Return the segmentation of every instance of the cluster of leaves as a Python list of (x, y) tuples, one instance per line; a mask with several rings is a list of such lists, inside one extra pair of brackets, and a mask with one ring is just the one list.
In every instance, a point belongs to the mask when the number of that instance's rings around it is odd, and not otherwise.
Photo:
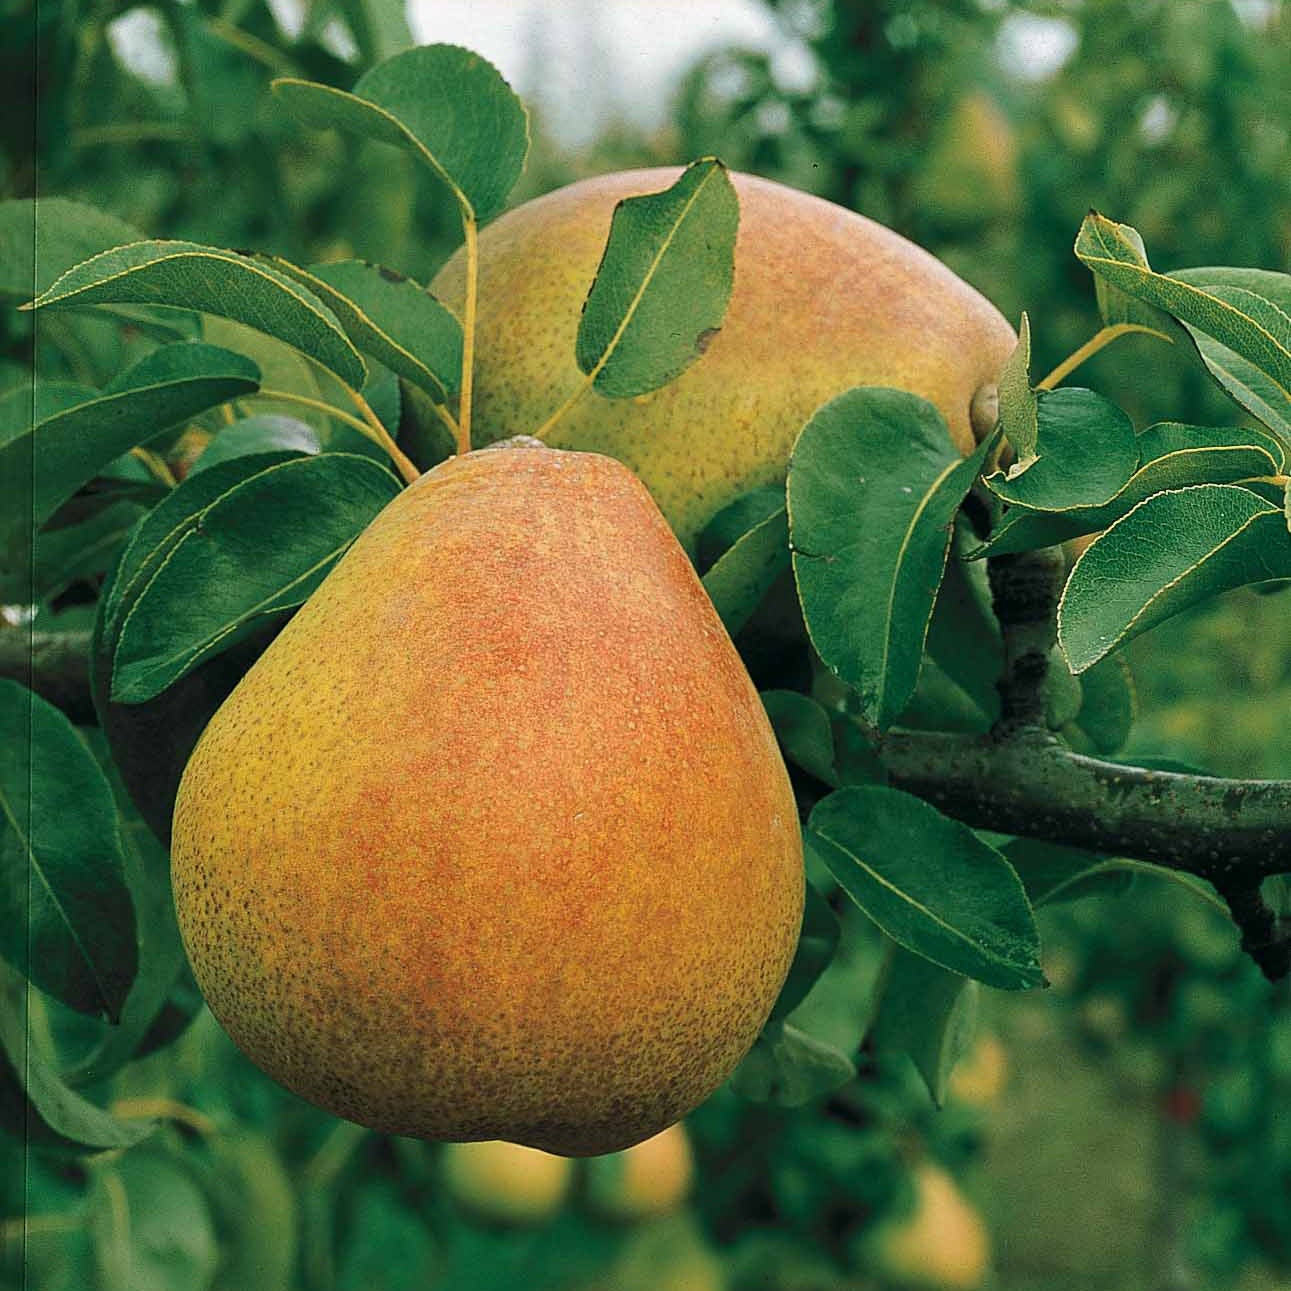
[[(1162, 423), (1138, 432), (1120, 408), (1090, 389), (1033, 389), (1028, 324), (1001, 379), (999, 427), (967, 458), (960, 457), (936, 408), (901, 391), (864, 388), (845, 393), (819, 409), (803, 430), (791, 457), (786, 494), (741, 501), (714, 525), (741, 531), (704, 577), (732, 632), (738, 630), (790, 560), (807, 633), (824, 669), (846, 687), (842, 694), (773, 691), (764, 696), (787, 758), (828, 793), (812, 805), (805, 832), (809, 850), (904, 953), (917, 1022), (899, 1036), (936, 1091), (961, 989), (968, 978), (1011, 990), (1040, 984), (1039, 943), (1030, 908), (1116, 866), (1101, 856), (1014, 839), (1003, 847), (909, 794), (884, 786), (879, 760), (865, 756), (864, 736), (920, 722), (920, 679), (949, 678), (985, 730), (997, 715), (995, 687), (1003, 662), (971, 563), (1097, 534), (1070, 571), (1059, 610), (1050, 724), (1096, 750), (1113, 754), (1127, 739), (1134, 701), (1118, 652), (1133, 637), (1181, 610), (1236, 587), (1291, 578), (1291, 537), (1285, 438), (1291, 431), (1291, 277), (1257, 270), (1201, 269), (1166, 276), (1152, 272), (1135, 231), (1092, 214), (1081, 228), (1075, 252), (1097, 275), (1104, 326), (1098, 343), (1133, 326), (1191, 346), (1229, 395), (1263, 424), (1207, 427)], [(773, 1033), (748, 1061), (778, 1061), (782, 1090), (838, 1085), (850, 1075), (835, 1055)], [(985, 505), (981, 533), (954, 546), (956, 518), (973, 489)], [(996, 465), (1003, 435), (1015, 458), (1007, 470)], [(887, 990), (896, 1009), (905, 974), (898, 970)], [(828, 958), (815, 943), (814, 967)]]
[[(103, 736), (86, 737), (52, 706), (15, 683), (0, 688), (0, 722), (29, 758), (0, 784), (8, 820), (0, 853), (11, 916), (0, 952), (12, 969), (81, 1019), (72, 1064), (25, 1040), (33, 997), (15, 976), (0, 1000), (0, 1101), (31, 1142), (64, 1151), (126, 1148), (156, 1129), (148, 1116), (114, 1117), (100, 1106), (105, 1080), (173, 1037), (197, 1009), (170, 910), (164, 848), (177, 778), (200, 730), (244, 670), (366, 526), (419, 464), (470, 444), (462, 365), (471, 327), (411, 281), (359, 260), (309, 265), (187, 241), (151, 241), (84, 207), (42, 204), (42, 233), (53, 245), (12, 294), (36, 285), (35, 310), (109, 328), (121, 361), (107, 382), (24, 385), (0, 402), (5, 514), (31, 517), (4, 535), (6, 596), (40, 618), (71, 583), (114, 566), (95, 608), (94, 687)], [(1263, 427), (1134, 426), (1115, 405), (1091, 391), (1033, 387), (1028, 326), (1002, 383), (1000, 426), (964, 459), (933, 406), (900, 390), (854, 389), (823, 406), (801, 432), (786, 485), (739, 500), (710, 527), (705, 585), (733, 634), (752, 624), (775, 585), (789, 581), (816, 662), (806, 688), (770, 687), (764, 700), (801, 790), (811, 885), (800, 949), (779, 1005), (732, 1086), (748, 1100), (794, 1107), (856, 1085), (852, 1046), (814, 1035), (799, 1013), (841, 942), (832, 900), (850, 899), (876, 929), (887, 961), (864, 1034), (868, 1076), (906, 1054), (938, 1101), (970, 1036), (977, 983), (1018, 991), (1043, 983), (1035, 908), (1104, 882), (1126, 862), (977, 833), (887, 783), (870, 743), (898, 725), (986, 730), (998, 715), (999, 635), (986, 601), (981, 560), (1101, 532), (1072, 571), (1063, 603), (1052, 726), (1105, 753), (1124, 743), (1133, 703), (1114, 651), (1167, 615), (1231, 587), (1291, 577), (1284, 436), (1291, 430), (1291, 294), (1286, 276), (1244, 269), (1155, 274), (1134, 231), (1094, 216), (1082, 228), (1076, 252), (1098, 275), (1105, 338), (1144, 329), (1194, 349), (1223, 387)], [(720, 162), (693, 164), (670, 190), (621, 203), (579, 329), (576, 357), (586, 381), (574, 396), (637, 397), (672, 379), (700, 354), (695, 339), (720, 324), (731, 288), (737, 202)], [(349, 92), (291, 76), (275, 86), (280, 101), (309, 126), (336, 127), (411, 155), (448, 192), (467, 235), (502, 207), (526, 157), (525, 113), (494, 69), (467, 51), (441, 46), (407, 52), (374, 68)], [(104, 1195), (171, 1186), (152, 1147)], [(29, 203), (0, 206), (0, 237), (21, 248), (34, 216)], [(221, 1271), (196, 1252), (203, 1286)], [(179, 444), (196, 429), (199, 451), (185, 460)]]

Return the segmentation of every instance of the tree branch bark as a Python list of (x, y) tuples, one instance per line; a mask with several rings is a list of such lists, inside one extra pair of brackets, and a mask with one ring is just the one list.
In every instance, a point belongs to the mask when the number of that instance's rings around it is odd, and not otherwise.
[(898, 730), (878, 737), (878, 753), (895, 786), (915, 794), (972, 827), (1025, 836), (1153, 862), (1198, 875), (1224, 887), (1239, 886), (1291, 871), (1291, 781), (1238, 780), (1151, 770), (1109, 762), (1074, 753), (1047, 731), (1027, 728), (1003, 739)]

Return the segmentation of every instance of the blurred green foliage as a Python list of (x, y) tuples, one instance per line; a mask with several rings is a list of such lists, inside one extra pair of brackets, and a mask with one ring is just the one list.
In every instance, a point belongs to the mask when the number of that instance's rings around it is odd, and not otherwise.
[[(1091, 898), (1046, 914), (1055, 989), (1047, 1001), (987, 1001), (987, 1014), (1010, 1047), (1020, 1095), (1000, 1109), (933, 1109), (911, 1069), (864, 1063), (863, 1078), (820, 1105), (791, 1111), (748, 1106), (723, 1091), (692, 1119), (701, 1182), (686, 1218), (624, 1229), (590, 1217), (577, 1201), (549, 1228), (500, 1232), (470, 1221), (443, 1195), (434, 1146), (378, 1137), (336, 1122), (280, 1090), (237, 1053), (204, 1011), (181, 1039), (92, 1093), (175, 1118), (142, 1149), (89, 1162), (30, 1157), (25, 1171), (0, 1170), (0, 1286), (83, 1288), (389, 1291), (417, 1287), (717, 1288), (806, 1291), (877, 1286), (853, 1238), (877, 1218), (908, 1205), (909, 1164), (928, 1156), (972, 1177), (996, 1230), (1000, 1289), (1111, 1291), (1171, 1286), (1263, 1286), (1260, 1262), (1291, 1270), (1291, 1002), (1259, 980), (1224, 921), (1176, 890), (1138, 880), (1124, 896)], [(1286, 269), (1291, 258), (1291, 23), (1281, 3), (1238, 8), (1224, 0), (1100, 0), (1040, 6), (981, 0), (772, 0), (786, 35), (775, 54), (727, 49), (704, 58), (685, 79), (668, 134), (646, 139), (620, 124), (583, 155), (569, 156), (541, 130), (518, 200), (590, 172), (708, 153), (856, 208), (926, 245), (1014, 317), (1032, 311), (1036, 373), (1044, 372), (1096, 329), (1092, 281), (1069, 250), (1089, 206), (1139, 227), (1161, 268), (1225, 262)], [(361, 255), (426, 280), (459, 239), (453, 211), (403, 156), (297, 127), (271, 106), (269, 79), (294, 74), (348, 88), (363, 68), (411, 39), (398, 5), (382, 0), (307, 4), (298, 30), (285, 31), (262, 0), (131, 6), (118, 0), (0, 0), (0, 64), (10, 107), (0, 120), (0, 197), (54, 194), (93, 203), (153, 235), (269, 250), (302, 261)], [(1242, 593), (1170, 622), (1133, 646), (1141, 710), (1134, 746), (1230, 774), (1291, 776), (1291, 639), (1284, 597)], [(1097, 357), (1079, 377), (1125, 405), (1136, 419), (1222, 420), (1236, 415), (1194, 363), (1138, 337)], [(873, 928), (851, 915), (840, 955), (804, 1007), (816, 1032), (854, 1051), (882, 965)], [(50, 329), (35, 349), (29, 315), (0, 314), (0, 389), (24, 375), (98, 377), (120, 359), (94, 353), (102, 338)], [(1018, 39), (1039, 18), (1071, 53), (1051, 74), (1031, 79)], [(153, 32), (170, 74), (147, 80), (129, 71), (117, 52), (132, 23)], [(67, 1044), (76, 1026), (53, 1005), (32, 1026)], [(14, 1218), (33, 1216), (24, 1248)]]

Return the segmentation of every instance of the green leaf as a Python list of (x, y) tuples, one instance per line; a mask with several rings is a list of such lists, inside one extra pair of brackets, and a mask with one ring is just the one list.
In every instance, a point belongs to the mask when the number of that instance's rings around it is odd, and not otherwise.
[(1039, 430), (1038, 398), (1030, 383), (1031, 341), (1028, 315), (1024, 312), (1021, 317), (1017, 344), (1001, 370), (998, 383), (999, 395), (999, 417), (1004, 436), (1014, 451), (1015, 461), (1010, 470), (1010, 476), (1022, 473), (1034, 461)]
[(703, 577), (703, 584), (728, 632), (733, 635), (747, 622), (779, 575), (790, 567), (790, 556), (787, 512), (784, 506), (743, 534), (716, 562)]
[(769, 1024), (731, 1077), (731, 1089), (745, 1100), (791, 1108), (803, 1106), (834, 1091), (856, 1077), (856, 1067), (848, 1057), (832, 1046), (782, 1021)]
[(1066, 901), (1101, 892), (1118, 893), (1137, 874), (1175, 883), (1227, 916), (1228, 907), (1210, 884), (1192, 875), (1163, 866), (1131, 858), (1112, 857), (1034, 839), (1015, 838), (1001, 849), (1021, 878), (1034, 906)]
[(984, 480), (995, 494), (1011, 506), (1050, 512), (1105, 505), (1122, 490), (1139, 464), (1139, 450), (1132, 422), (1118, 406), (1092, 391), (1072, 386), (1037, 393), (1037, 437), (1034, 449), (1036, 460), (1021, 474), (995, 472)]
[(1278, 424), (1285, 425), (1291, 406), (1291, 314), (1252, 286), (1256, 279), (1237, 276), (1250, 271), (1215, 268), (1164, 275), (1153, 272), (1147, 265), (1139, 239), (1136, 246), (1124, 227), (1092, 212), (1085, 220), (1076, 240), (1076, 254), (1094, 273), (1128, 295), (1163, 310), (1187, 326), (1191, 336), (1204, 335), (1250, 366), (1219, 379), (1230, 392), (1246, 387), (1252, 370), (1260, 380), (1253, 394), (1272, 408)]
[(57, 1149), (76, 1153), (130, 1147), (148, 1136), (156, 1127), (154, 1120), (121, 1120), (70, 1090), (47, 1061), (30, 1043), (25, 1000), (21, 991), (10, 988), (0, 991), (0, 1128), (19, 1140), (27, 1148)]
[(805, 695), (789, 690), (770, 690), (762, 693), (761, 698), (786, 760), (798, 766), (831, 787), (839, 787), (841, 783), (835, 763), (836, 756), (833, 726), (829, 714), (819, 703)]
[(926, 642), (927, 655), (978, 709), (987, 728), (999, 717), (1000, 701), (997, 683), (1003, 673), (1004, 659), (1000, 627), (993, 610), (986, 566), (980, 563), (967, 564), (960, 554), (976, 544), (965, 525), (958, 524), (956, 536), (930, 622)]
[(990, 436), (967, 460), (959, 455), (937, 410), (925, 400), (903, 391), (861, 386), (829, 402), (814, 414), (798, 438), (788, 469), (788, 504), (794, 571), (810, 640), (827, 667), (857, 691), (865, 718), (883, 730), (894, 721), (914, 694), (925, 640), (949, 550), (956, 512), (999, 435)]
[(176, 306), (229, 318), (284, 341), (328, 368), (353, 389), (361, 388), (367, 376), (365, 364), (334, 315), (317, 297), (284, 274), (247, 255), (190, 242), (157, 240), (136, 243), (100, 254), (66, 272), (27, 307), (34, 309), (121, 303)]
[(608, 240), (582, 314), (576, 341), (576, 361), (599, 393), (612, 398), (636, 397), (666, 385), (699, 358), (723, 323), (734, 280), (734, 251), (740, 206), (725, 166), (712, 158), (695, 161), (668, 190), (620, 200), (614, 211)]
[(910, 794), (882, 787), (851, 787), (836, 791), (813, 808), (806, 833), (807, 842), (861, 909), (899, 945), (950, 970), (1004, 989), (1024, 989), (1042, 984), (1038, 933), (1022, 885), (1004, 858), (966, 827)]
[(167, 999), (187, 964), (175, 914), (169, 871), (169, 855), (152, 834), (130, 802), (111, 756), (102, 730), (85, 733), (93, 751), (110, 785), (116, 806), (123, 848), (124, 871), (137, 915), (140, 966), (116, 1026), (102, 1027), (98, 1043), (64, 1078), (69, 1085), (81, 1086), (106, 1079), (131, 1059), (168, 1004)]
[(132, 502), (124, 501), (111, 504), (79, 523), (35, 534), (33, 562), (30, 569), (0, 573), (0, 603), (39, 603), (57, 595), (73, 582), (106, 572), (127, 540), (134, 526), (145, 513), (143, 508)]
[(290, 78), (274, 80), (273, 91), (298, 121), (320, 129), (342, 129), (414, 152), (451, 189), (467, 216), (483, 221), (501, 209), (522, 170), (528, 150), (528, 121), (525, 109), (496, 69), (474, 52), (453, 45), (439, 44), (410, 49), (369, 70), (349, 93), (321, 84)]
[(1084, 672), (1079, 679), (1081, 703), (1072, 725), (1090, 741), (1096, 752), (1106, 755), (1118, 752), (1128, 740), (1137, 711), (1137, 701), (1129, 665), (1122, 655), (1108, 656)]
[(93, 1237), (98, 1275), (97, 1291), (208, 1291), (221, 1257), (209, 1206), (198, 1185), (179, 1159), (156, 1150), (144, 1149), (97, 1167), (88, 1199), (90, 1231)]
[(126, 882), (116, 812), (109, 787), (94, 759), (62, 712), (15, 681), (0, 680), (0, 744), (7, 752), (0, 769), (0, 954), (39, 987), (75, 1011), (118, 1019), (138, 967), (135, 912)]
[(415, 43), (407, 21), (407, 6), (399, 0), (337, 0), (337, 7), (344, 16), (359, 50), (360, 64), (368, 66), (387, 60)]
[(241, 419), (220, 430), (190, 469), (189, 478), (220, 463), (247, 456), (283, 452), (295, 455), (313, 455), (322, 451), (319, 437), (312, 427), (293, 418), (270, 414), (264, 414)]
[(143, 236), (136, 228), (115, 216), (87, 204), (61, 197), (41, 197), (38, 202), (32, 199), (0, 200), (0, 295), (28, 299), (47, 288), (63, 271), (101, 251), (140, 240)]
[[(1124, 326), (1147, 332), (1173, 344), (1176, 339), (1184, 334), (1180, 324), (1164, 311), (1132, 296), (1112, 285), (1107, 279), (1096, 274), (1094, 278), (1097, 305), (1104, 325), (1109, 327)], [(1115, 228), (1122, 239), (1126, 242), (1141, 266), (1148, 269), (1146, 249), (1138, 232), (1132, 226), (1116, 224)]]
[(106, 636), (115, 640), (125, 615), (179, 542), (202, 523), (210, 509), (229, 495), (234, 489), (267, 469), (298, 457), (293, 451), (240, 456), (214, 464), (204, 471), (194, 471), (148, 515), (129, 542), (109, 587), (104, 588), (100, 618), (105, 617)]
[(742, 494), (715, 514), (700, 535), (696, 544), (697, 566), (701, 573), (706, 572), (745, 534), (782, 509), (785, 504), (785, 489), (783, 485), (762, 486)]
[(152, 698), (269, 615), (302, 604), (367, 525), (400, 490), (398, 479), (371, 459), (345, 454), (323, 454), (279, 463), (237, 486), (205, 510), (200, 526), (189, 527), (170, 550), (122, 620), (114, 665), (112, 699), (137, 704)]
[(1058, 610), (1058, 638), (1072, 670), (1078, 675), (1139, 634), (1190, 606), (1236, 587), (1291, 575), (1291, 540), (1284, 512), (1249, 489), (1234, 485), (1203, 485), (1155, 494), (1114, 524), (1085, 550), (1071, 572)]
[(131, 447), (145, 441), (202, 410), (258, 388), (259, 373), (254, 364), (242, 356), (198, 342), (177, 342), (154, 351), (93, 397), (38, 420), (32, 428), (0, 445), (0, 510), (8, 533), (44, 522), (87, 481)]
[[(1186, 329), (1208, 369), (1224, 390), (1240, 405), (1282, 436), (1291, 436), (1291, 393), (1286, 382), (1275, 379), (1253, 362), (1195, 325), (1185, 323)], [(1169, 277), (1213, 293), (1237, 307), (1264, 319), (1271, 330), (1285, 340), (1291, 336), (1291, 275), (1252, 268), (1223, 267), (1175, 271)]]
[(841, 938), (841, 924), (825, 899), (809, 881), (806, 886), (803, 921), (797, 948), (784, 984), (769, 1019), (774, 1022), (787, 1016), (802, 1003), (833, 958)]
[(1171, 489), (1206, 483), (1228, 483), (1279, 472), (1284, 468), (1284, 449), (1274, 437), (1252, 428), (1205, 427), (1166, 422), (1147, 427), (1136, 439), (1141, 464), (1118, 494), (1104, 506), (1074, 509), (1060, 513), (1039, 513), (1018, 508), (1009, 510), (989, 540), (972, 551), (973, 558), (1017, 552), (1064, 542), (1074, 537), (1103, 530), (1152, 495)]
[(213, 657), (154, 700), (140, 705), (115, 704), (109, 697), (112, 666), (122, 620), (178, 541), (200, 522), (207, 509), (241, 483), (291, 455), (277, 453), (235, 458), (188, 477), (142, 522), (101, 594), (91, 647), (91, 688), (96, 712), (111, 749), (113, 763), (144, 820), (157, 838), (168, 845), (175, 796), (182, 771), (206, 723), (275, 634), (290, 611), (269, 618), (264, 627), (225, 653)]
[(274, 267), (303, 284), (331, 309), (356, 347), (423, 390), (442, 405), (459, 389), (462, 363), (463, 327), (455, 315), (419, 284), (392, 270), (355, 260), (316, 265), (303, 270), (281, 259), (273, 260)]
[(876, 1052), (906, 1052), (923, 1078), (935, 1103), (940, 1107), (945, 1101), (949, 1078), (957, 1062), (969, 1051), (976, 1034), (979, 984), (898, 946), (894, 950), (878, 1011), (869, 1035)]
[(213, 1204), (221, 1239), (221, 1264), (210, 1291), (296, 1291), (295, 1271), (300, 1227), (293, 1183), (270, 1139), (264, 1136), (244, 1131), (221, 1134), (208, 1145), (214, 1157), (205, 1185)]

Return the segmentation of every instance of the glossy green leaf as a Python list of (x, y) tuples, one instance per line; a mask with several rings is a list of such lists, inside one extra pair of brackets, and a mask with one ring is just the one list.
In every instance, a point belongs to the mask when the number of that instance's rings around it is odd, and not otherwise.
[(702, 355), (722, 325), (734, 281), (734, 252), (740, 205), (724, 165), (712, 158), (694, 162), (669, 189), (622, 200), (615, 208), (606, 247), (583, 310), (576, 342), (576, 362), (601, 394), (619, 399), (647, 394), (674, 379)]
[(1139, 450), (1132, 421), (1119, 407), (1093, 391), (1072, 386), (1037, 393), (1037, 436), (1034, 449), (1036, 458), (1025, 472), (1015, 475), (999, 471), (986, 477), (985, 483), (1001, 499), (1012, 506), (1050, 512), (1105, 505), (1121, 491), (1139, 465)]
[(116, 813), (109, 787), (94, 759), (65, 714), (15, 681), (0, 680), (0, 746), (7, 750), (0, 771), (0, 954), (40, 988), (74, 1010), (117, 1020), (137, 970), (136, 915), (126, 881)]
[(894, 949), (877, 1015), (872, 1025), (869, 1037), (876, 1053), (902, 1052), (908, 1055), (923, 1078), (935, 1103), (940, 1107), (945, 1101), (949, 1078), (957, 1062), (969, 1051), (976, 1034), (979, 984), (898, 946)]
[(156, 1127), (154, 1120), (121, 1120), (67, 1088), (44, 1055), (30, 1044), (25, 1001), (21, 990), (0, 989), (0, 1128), (28, 1148), (56, 1149), (75, 1153), (130, 1147), (148, 1136)]
[(126, 546), (111, 585), (104, 589), (103, 606), (108, 636), (115, 640), (125, 614), (180, 540), (199, 525), (211, 508), (244, 482), (267, 469), (297, 456), (294, 452), (279, 452), (271, 454), (240, 455), (227, 461), (213, 464), (204, 471), (194, 471), (161, 503), (152, 510)]
[(783, 506), (746, 532), (722, 555), (703, 577), (703, 584), (728, 632), (733, 635), (747, 622), (779, 575), (790, 567), (790, 556), (787, 512)]
[(968, 827), (946, 817), (919, 798), (887, 787), (850, 787), (836, 791), (813, 808), (806, 835), (810, 848), (829, 868), (847, 893), (897, 944), (954, 972), (1006, 989), (1024, 989), (1042, 984), (1038, 932), (1020, 881), (1000, 853), (980, 840)]
[(769, 1024), (731, 1077), (731, 1088), (739, 1096), (753, 1102), (768, 1103), (791, 1108), (803, 1106), (834, 1091), (856, 1077), (856, 1067), (848, 1057), (832, 1046), (781, 1020)]
[(501, 209), (523, 168), (528, 149), (528, 118), (522, 104), (495, 68), (473, 51), (439, 43), (408, 50), (371, 69), (355, 84), (352, 94), (312, 82), (285, 77), (272, 83), (276, 96), (299, 121), (319, 129), (337, 128), (412, 151), (451, 189), (466, 212), (483, 221)]
[(68, 271), (32, 302), (30, 308), (44, 309), (101, 304), (131, 303), (176, 306), (229, 318), (277, 338), (317, 360), (355, 390), (362, 387), (367, 374), (363, 361), (332, 312), (314, 295), (287, 276), (252, 257), (190, 242), (157, 240), (141, 242), (102, 253)]
[(1240, 586), (1291, 575), (1291, 539), (1284, 512), (1251, 490), (1237, 485), (1203, 485), (1155, 494), (1132, 510), (1089, 545), (1072, 570), (1058, 610), (1058, 638), (1073, 672), (1081, 673), (1136, 636), (1193, 604)]
[(228, 492), (205, 511), (200, 525), (186, 529), (124, 615), (115, 657), (111, 698), (128, 704), (147, 701), (271, 614), (302, 604), (362, 531), (400, 490), (398, 479), (372, 460), (343, 453), (293, 459), (269, 468)]
[(1030, 378), (1031, 348), (1029, 317), (1024, 311), (1020, 321), (1017, 344), (1001, 370), (998, 382), (999, 394), (999, 421), (1006, 439), (1013, 450), (1015, 460), (1010, 474), (1018, 474), (1034, 462), (1039, 427), (1037, 394), (1032, 388)]
[(807, 883), (803, 920), (796, 952), (787, 977), (771, 1013), (772, 1021), (786, 1017), (801, 1004), (834, 957), (841, 935), (841, 925), (827, 901), (811, 883)]
[[(1283, 437), (1291, 436), (1291, 386), (1263, 370), (1260, 366), (1191, 323), (1184, 324), (1211, 374), (1235, 401)], [(1168, 276), (1221, 297), (1233, 306), (1264, 320), (1270, 330), (1288, 344), (1291, 336), (1291, 275), (1253, 268), (1222, 267), (1175, 271)]]
[[(1171, 343), (1185, 335), (1182, 327), (1166, 312), (1119, 289), (1104, 277), (1094, 274), (1094, 281), (1097, 304), (1105, 326), (1125, 326), (1147, 332)], [(1117, 224), (1115, 228), (1127, 244), (1140, 265), (1146, 269), (1148, 265), (1146, 249), (1138, 232), (1130, 226)]]
[(839, 787), (840, 782), (835, 762), (836, 757), (833, 727), (830, 715), (819, 703), (807, 696), (790, 690), (771, 690), (762, 692), (761, 698), (786, 761), (798, 766), (831, 787)]
[(102, 251), (140, 240), (144, 235), (120, 218), (87, 204), (61, 197), (40, 197), (38, 202), (32, 199), (0, 200), (0, 295), (28, 299), (49, 286), (62, 272)]
[(314, 455), (321, 451), (320, 439), (313, 428), (293, 418), (270, 414), (262, 414), (237, 420), (219, 431), (191, 468), (188, 477), (207, 471), (219, 463), (254, 455), (283, 452), (295, 455)]
[(794, 571), (810, 639), (827, 667), (857, 691), (865, 718), (883, 730), (897, 718), (914, 692), (929, 623), (946, 564), (956, 513), (998, 436), (991, 436), (969, 459), (961, 458), (934, 406), (909, 392), (862, 386), (832, 400), (814, 414), (797, 441), (788, 470), (788, 504)]
[[(1217, 268), (1162, 275), (1147, 267), (1140, 240), (1136, 246), (1123, 227), (1093, 212), (1085, 220), (1076, 241), (1076, 254), (1093, 272), (1127, 294), (1163, 310), (1187, 326), (1191, 334), (1201, 333), (1244, 360), (1269, 383), (1259, 393), (1263, 399), (1272, 394), (1284, 414), (1291, 401), (1291, 314), (1251, 286), (1253, 280), (1232, 277), (1245, 271)], [(1230, 380), (1240, 383), (1242, 374), (1233, 373)]]
[(6, 533), (15, 525), (40, 525), (81, 486), (124, 452), (202, 410), (257, 389), (260, 377), (255, 365), (240, 355), (198, 342), (178, 342), (157, 350), (123, 373), (101, 393), (38, 420), (32, 428), (0, 446), (0, 514), (5, 517)]
[(1141, 464), (1117, 495), (1102, 507), (1075, 508), (1061, 513), (1041, 513), (1018, 508), (1009, 510), (989, 540), (972, 552), (973, 558), (1017, 552), (1060, 543), (1081, 535), (1102, 531), (1150, 496), (1171, 489), (1206, 483), (1229, 483), (1282, 471), (1285, 451), (1274, 437), (1252, 428), (1194, 426), (1165, 422), (1147, 427), (1136, 439)]
[(355, 260), (316, 265), (303, 270), (276, 258), (273, 266), (303, 284), (331, 309), (357, 348), (427, 392), (437, 403), (444, 403), (459, 389), (462, 363), (462, 326), (456, 316), (420, 285), (393, 270)]

